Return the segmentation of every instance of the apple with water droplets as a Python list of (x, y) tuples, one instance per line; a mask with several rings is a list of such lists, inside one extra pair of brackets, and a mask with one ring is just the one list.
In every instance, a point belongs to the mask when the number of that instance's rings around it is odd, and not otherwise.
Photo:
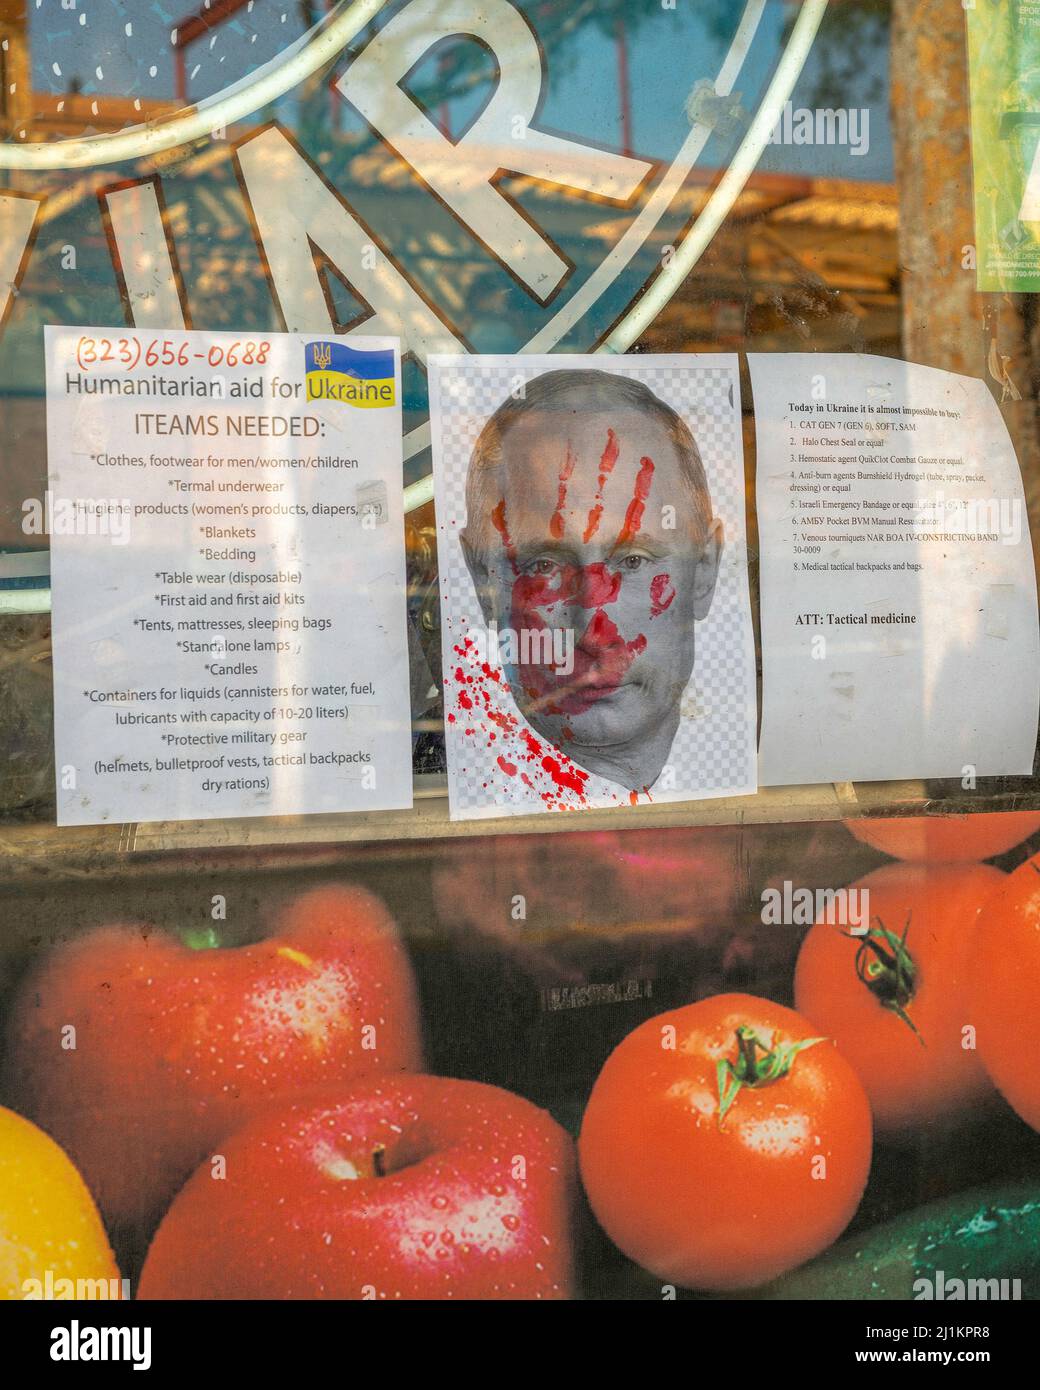
[(99, 927), (55, 949), (26, 980), (13, 1007), (7, 1037), (5, 1095), (64, 1147), (81, 1171), (111, 1229), (149, 1233), (195, 1166), (266, 1103), (295, 1100), (363, 1073), (422, 1069), (421, 1043), (412, 969), (393, 922), (381, 901), (356, 886), (330, 885), (304, 892), (282, 908), (265, 940), (235, 947), (217, 945), (209, 933), (185, 941), (149, 926), (122, 924)]
[(225, 1162), (222, 1176), (203, 1163), (181, 1191), (153, 1238), (137, 1295), (142, 1299), (532, 1300), (569, 1298), (571, 1291), (571, 1232), (575, 1170), (572, 1140), (548, 1114), (514, 1094), (481, 1083), (425, 1076), (375, 1077), (317, 1099), (260, 1114), (222, 1145)]

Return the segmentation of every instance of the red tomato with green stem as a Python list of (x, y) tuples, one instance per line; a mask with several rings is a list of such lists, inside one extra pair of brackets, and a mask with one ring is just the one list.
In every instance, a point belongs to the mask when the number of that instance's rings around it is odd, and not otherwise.
[(819, 920), (808, 932), (798, 958), (795, 975), (795, 1007), (833, 1040), (861, 1077), (870, 1099), (877, 1128), (889, 1132), (910, 1129), (951, 1116), (985, 1096), (991, 1090), (974, 1043), (974, 1017), (967, 993), (973, 971), (976, 925), (980, 908), (1007, 879), (991, 865), (898, 863), (884, 866), (849, 886), (869, 899), (867, 933), (855, 936), (847, 926)]
[(646, 1021), (623, 1040), (606, 1061), (589, 1098), (579, 1141), (580, 1172), (594, 1213), (608, 1235), (629, 1257), (663, 1281), (701, 1289), (732, 1290), (757, 1286), (813, 1257), (835, 1240), (855, 1213), (869, 1174), (872, 1144), (870, 1108), (861, 1083), (835, 1046), (793, 1010), (746, 994), (715, 996)]

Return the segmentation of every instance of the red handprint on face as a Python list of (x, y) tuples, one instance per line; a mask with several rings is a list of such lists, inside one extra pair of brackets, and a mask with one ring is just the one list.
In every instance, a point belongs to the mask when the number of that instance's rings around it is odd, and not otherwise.
[(596, 533), (604, 509), (603, 496), (604, 486), (616, 463), (619, 452), (616, 435), (612, 429), (608, 429), (607, 443), (601, 458), (596, 494), (593, 505), (590, 510), (586, 527), (583, 536), (583, 542), (587, 545)]
[[(479, 634), (463, 634), (453, 650), (460, 662), (449, 681), (457, 690), (446, 720), (466, 741), (487, 746), (484, 776), (520, 782), (551, 811), (586, 805), (589, 771), (571, 759), (566, 751), (576, 740), (567, 718), (581, 716), (625, 684), (632, 664), (647, 647), (647, 623), (667, 612), (677, 594), (669, 573), (653, 572), (653, 563), (631, 563), (656, 472), (652, 458), (641, 457), (625, 510), (611, 506), (617, 533), (612, 539), (601, 532), (621, 451), (615, 430), (609, 429), (598, 458), (588, 462), (598, 469), (583, 526), (574, 526), (567, 497), (583, 468), (579, 452), (569, 439), (551, 477), (547, 528), (522, 524), (519, 510), (510, 518), (504, 496), (490, 511), (491, 525), (508, 568), (505, 598), (514, 645), (510, 662), (514, 696), (526, 711), (521, 715), (500, 700), (511, 689), (497, 656), (502, 635), (496, 628), (495, 656), (487, 660)], [(528, 715), (556, 716), (561, 722), (551, 741), (527, 725)], [(552, 642), (574, 635), (565, 672)], [(650, 791), (645, 786), (640, 793), (597, 793), (633, 803)], [(580, 564), (584, 547), (589, 547), (589, 563)]]
[[(544, 714), (579, 715), (619, 688), (635, 658), (647, 647), (643, 632), (627, 640), (605, 609), (619, 601), (625, 573), (599, 560), (585, 565), (539, 561), (546, 569), (532, 572), (522, 570), (508, 526), (504, 498), (491, 514), (514, 576), (511, 600), (511, 626), (516, 633), (551, 634), (547, 619), (559, 605), (590, 613), (574, 649), (573, 669), (564, 677), (546, 661), (519, 661), (518, 670), (523, 691)], [(653, 460), (642, 457), (624, 520), (612, 547), (612, 554), (631, 544), (639, 534), (654, 474)], [(605, 490), (619, 456), (616, 433), (610, 430), (601, 456), (596, 491), (582, 535), (586, 545), (596, 536), (604, 509)], [(565, 507), (569, 483), (575, 466), (575, 457), (569, 443), (559, 472), (556, 508), (549, 522), (549, 535), (558, 540), (563, 536)], [(652, 584), (648, 618), (654, 618), (666, 610), (676, 595), (668, 575), (657, 575)], [(529, 642), (526, 649), (545, 653), (547, 646)]]

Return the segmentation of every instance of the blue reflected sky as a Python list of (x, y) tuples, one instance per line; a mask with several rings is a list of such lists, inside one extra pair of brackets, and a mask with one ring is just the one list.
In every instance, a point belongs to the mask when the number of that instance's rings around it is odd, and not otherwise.
[[(171, 100), (176, 92), (176, 66), (171, 34), (186, 17), (201, 12), (204, 0), (172, 5), (153, 0), (129, 6), (119, 0), (79, 0), (75, 11), (62, 8), (59, 0), (36, 0), (29, 15), (34, 87), (60, 95), (74, 88), (89, 94), (114, 94)], [(653, 158), (670, 158), (690, 127), (682, 96), (698, 79), (717, 70), (741, 10), (736, 0), (679, 1), (673, 10), (633, 4), (625, 28), (633, 150)], [(793, 96), (794, 107), (818, 105), (827, 57), (837, 55), (850, 68), (838, 95), (824, 94), (824, 104), (869, 109), (869, 149), (859, 157), (842, 147), (784, 145), (767, 148), (761, 169), (829, 177), (891, 180), (892, 158), (888, 111), (887, 42), (863, 43), (834, 6)], [(617, 149), (623, 144), (617, 43), (600, 22), (581, 20), (547, 54), (549, 79), (543, 124)], [(275, 58), (325, 12), (327, 0), (251, 0), (219, 26), (192, 43), (185, 53), (187, 92), (195, 100), (211, 95)], [(757, 39), (737, 89), (752, 107), (774, 65), (793, 9), (785, 0), (769, 0)], [(527, 0), (519, 5), (537, 31), (552, 32), (575, 8), (574, 0)], [(461, 128), (486, 98), (494, 77), (489, 60), (486, 82), (446, 104), (451, 128)], [(412, 76), (436, 100), (438, 82), (452, 74), (451, 56), (444, 64), (435, 56)], [(277, 115), (292, 125), (295, 112), (292, 98), (284, 100)], [(724, 161), (725, 151), (708, 146), (703, 159), (709, 165)], [(400, 0), (383, 10), (389, 17), (408, 5)], [(349, 113), (345, 113), (344, 130), (353, 128)], [(617, 5), (605, 3), (600, 12), (613, 12)], [(856, 45), (854, 64), (846, 50)]]

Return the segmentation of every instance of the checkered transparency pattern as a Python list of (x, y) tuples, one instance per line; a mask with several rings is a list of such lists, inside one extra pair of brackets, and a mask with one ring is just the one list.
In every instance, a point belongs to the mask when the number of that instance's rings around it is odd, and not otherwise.
[[(736, 358), (687, 354), (625, 356), (433, 357), (429, 360), (434, 471), (438, 533), (446, 712), (452, 710), (450, 673), (461, 664), (457, 648), (469, 630), (483, 631), (483, 620), (458, 536), (466, 522), (465, 485), (471, 452), (485, 421), (518, 385), (548, 371), (571, 367), (613, 371), (642, 382), (686, 420), (699, 446), (716, 515), (724, 521), (726, 541), (715, 596), (708, 616), (697, 625), (695, 668), (682, 700), (680, 723), (664, 773), (650, 792), (654, 801), (677, 801), (753, 792), (757, 785), (756, 732), (757, 713), (754, 651), (747, 572), (743, 458), (738, 370)], [(453, 819), (527, 814), (544, 808), (540, 798), (516, 779), (499, 773), (494, 750), (465, 733), (463, 720), (446, 723), (450, 808)], [(583, 806), (604, 808), (629, 803), (628, 791), (607, 780), (590, 776)], [(510, 695), (495, 696), (498, 708), (521, 719)]]

